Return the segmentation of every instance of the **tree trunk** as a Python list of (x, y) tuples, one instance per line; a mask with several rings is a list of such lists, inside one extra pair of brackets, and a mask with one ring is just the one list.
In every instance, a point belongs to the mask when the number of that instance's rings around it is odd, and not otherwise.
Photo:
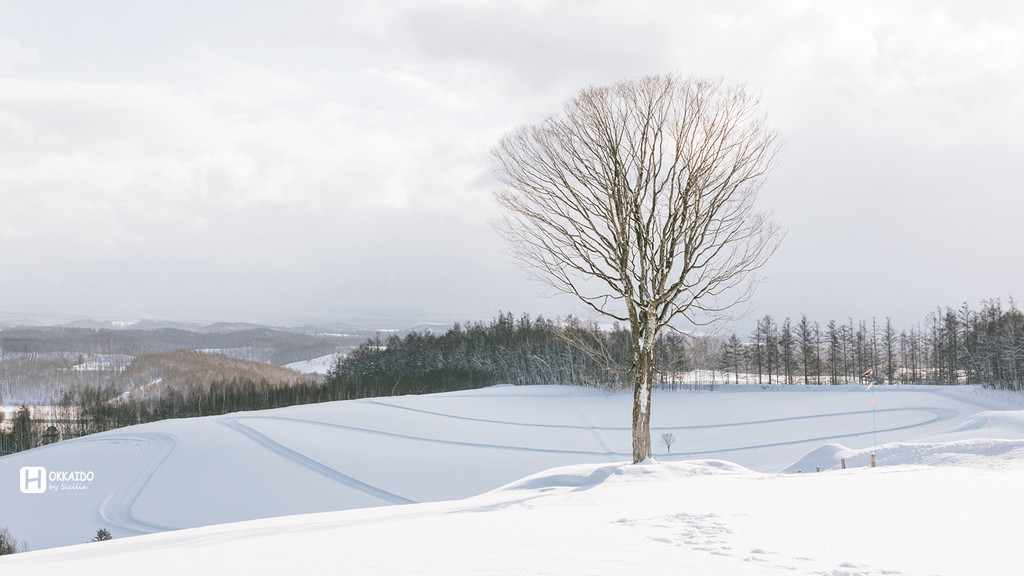
[(650, 458), (652, 453), (650, 429), (651, 399), (651, 390), (653, 382), (653, 344), (646, 341), (635, 349), (634, 358), (634, 394), (632, 428), (633, 463), (636, 464)]

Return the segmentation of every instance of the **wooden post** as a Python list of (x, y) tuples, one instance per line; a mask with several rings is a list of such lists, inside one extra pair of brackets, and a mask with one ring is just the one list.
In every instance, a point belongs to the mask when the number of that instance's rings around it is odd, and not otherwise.
[(820, 473), (820, 466), (816, 466), (816, 472)]
[(871, 466), (872, 468), (876, 467), (876, 455), (875, 453), (871, 453)]
[(845, 458), (842, 458), (841, 461), (841, 469), (846, 469), (846, 462)]

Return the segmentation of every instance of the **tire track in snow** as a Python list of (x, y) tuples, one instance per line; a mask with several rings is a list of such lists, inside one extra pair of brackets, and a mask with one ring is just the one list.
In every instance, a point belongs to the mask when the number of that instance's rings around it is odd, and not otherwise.
[[(439, 439), (348, 425), (289, 417), (275, 416), (252, 416), (248, 419), (290, 421), (315, 426), (320, 426), (375, 435), (393, 438), (448, 445), (490, 449), (531, 452), (596, 456), (628, 456), (632, 455), (622, 452), (604, 452), (584, 450), (576, 450), (521, 446), (470, 442), (466, 441)], [(574, 426), (574, 428), (585, 429), (584, 427)]]
[(398, 405), (376, 400), (365, 400), (360, 403), (370, 404), (400, 410), (408, 411), (457, 420), (524, 427), (587, 430), (597, 429), (611, 431), (629, 431), (631, 427), (593, 426), (586, 426), (566, 424), (549, 424), (516, 422), (457, 415)]
[(240, 422), (236, 419), (222, 420), (218, 422), (232, 429), (268, 450), (319, 475), (393, 504), (411, 504), (417, 502), (407, 498), (387, 491), (366, 483), (340, 472), (285, 446), (256, 430)]
[[(722, 428), (780, 423), (847, 416), (866, 415), (872, 414), (873, 410), (867, 409), (852, 411), (818, 414), (751, 421), (698, 425), (670, 426), (657, 426), (657, 430), (688, 430)], [(926, 406), (924, 407), (907, 407), (876, 409), (873, 413), (902, 412), (928, 412), (934, 415), (932, 419), (922, 422), (885, 429), (884, 431), (902, 430), (950, 419), (960, 414), (952, 409)], [(853, 435), (866, 433), (859, 432)], [(879, 428), (877, 432), (883, 432)]]
[[(798, 439), (728, 448), (693, 451), (678, 454), (677, 456), (707, 455), (784, 446), (803, 443), (829, 441), (860, 436), (867, 434), (906, 430), (950, 419), (960, 414), (956, 410), (937, 407), (929, 407), (925, 408), (894, 408), (877, 410), (877, 412), (895, 412), (916, 411), (929, 412), (933, 414), (933, 418), (924, 422), (918, 422), (904, 425), (880, 428), (875, 431), (869, 430), (841, 434)], [(851, 414), (863, 414), (872, 412), (868, 410), (849, 413)]]
[[(631, 427), (619, 427), (584, 425), (526, 423), (457, 415), (397, 405), (375, 400), (369, 400), (364, 403), (458, 420), (514, 426), (540, 428), (567, 429), (594, 431), (631, 431)], [(688, 425), (661, 425), (651, 428), (659, 430), (696, 430), (737, 427), (812, 420), (848, 416), (872, 414), (872, 410), (868, 409), (858, 410), (744, 421)], [(887, 429), (885, 431), (905, 429), (955, 417), (958, 413), (951, 409), (926, 406), (924, 407), (908, 407), (876, 409), (874, 413), (917, 411), (936, 413), (942, 411), (942, 415), (921, 423)], [(859, 432), (851, 435), (858, 435), (866, 432)]]
[[(632, 457), (632, 452), (581, 450), (521, 446), (440, 439), (349, 425), (282, 416), (250, 416), (246, 418), (289, 421), (316, 426), (320, 426), (393, 438), (465, 447), (540, 453), (566, 454), (603, 457)], [(870, 409), (847, 412), (791, 417), (734, 423), (668, 427), (664, 426), (652, 427), (652, 431), (714, 429), (798, 421), (820, 418), (871, 414)], [(854, 437), (873, 433), (871, 428), (841, 434), (811, 437), (800, 437), (774, 443), (754, 444), (725, 448), (681, 453), (687, 455), (699, 455), (748, 450)], [(877, 413), (918, 411), (932, 413), (933, 417), (926, 421), (876, 429), (878, 433), (909, 429), (930, 424), (955, 417), (959, 413), (951, 409), (932, 407), (892, 408), (876, 410)], [(551, 425), (552, 428), (583, 430), (615, 430), (628, 431), (629, 428), (590, 427), (575, 425)], [(487, 422), (483, 419), (437, 414), (458, 419)], [(515, 424), (510, 422), (490, 421), (499, 424)], [(526, 424), (531, 427), (546, 426), (537, 424)]]
[(97, 438), (96, 442), (127, 441), (142, 446), (144, 452), (119, 480), (100, 505), (98, 512), (103, 519), (112, 526), (131, 532), (142, 534), (178, 529), (144, 521), (135, 517), (132, 508), (137, 500), (159, 468), (176, 448), (178, 443), (175, 435), (164, 433), (145, 433), (143, 434), (105, 436)]

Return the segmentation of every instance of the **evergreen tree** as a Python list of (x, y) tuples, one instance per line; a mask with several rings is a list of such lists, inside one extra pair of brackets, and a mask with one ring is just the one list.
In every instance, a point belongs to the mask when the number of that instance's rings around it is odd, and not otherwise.
[(13, 451), (19, 451), (28, 450), (35, 447), (33, 435), (33, 429), (30, 409), (23, 403), (14, 416), (12, 421), (11, 440)]
[(779, 345), (780, 355), (785, 384), (793, 384), (794, 356), (794, 338), (790, 318), (786, 317), (780, 329)]
[(887, 316), (882, 339), (882, 344), (885, 361), (885, 369), (886, 381), (889, 385), (895, 383), (895, 374), (897, 366), (896, 359), (896, 353), (897, 337), (892, 325), (891, 319)]
[(804, 385), (808, 385), (812, 367), (813, 366), (815, 345), (812, 327), (805, 313), (802, 317), (797, 327), (797, 342)]
[(743, 345), (735, 333), (732, 333), (727, 341), (724, 349), (725, 353), (724, 368), (731, 369), (734, 375), (734, 382), (738, 385), (739, 379), (740, 365), (743, 359)]
[(0, 556), (13, 554), (25, 551), (27, 547), (12, 536), (7, 527), (4, 527), (0, 529)]

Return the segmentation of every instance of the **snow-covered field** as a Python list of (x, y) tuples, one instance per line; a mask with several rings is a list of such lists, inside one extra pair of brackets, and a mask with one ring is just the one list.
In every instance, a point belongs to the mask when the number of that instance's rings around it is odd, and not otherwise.
[[(652, 425), (658, 463), (630, 466), (629, 395), (566, 387), (498, 387), (458, 393), (363, 400), (156, 423), (114, 431), (0, 458), (0, 524), (36, 551), (0, 558), (3, 574), (131, 574), (230, 573), (255, 574), (616, 574), (640, 570), (648, 574), (1020, 574), (1024, 563), (1024, 397), (972, 387), (790, 387), (720, 386), (713, 392), (656, 392)], [(53, 481), (42, 494), (21, 493), (22, 467), (44, 467)], [(88, 541), (101, 526), (110, 529), (115, 541), (43, 550)], [(663, 432), (675, 435), (670, 455), (658, 440)], [(77, 472), (92, 480), (62, 482)], [(879, 468), (869, 468), (871, 450), (875, 450)]]
[(307, 374), (313, 373), (326, 374), (339, 356), (338, 354), (329, 354), (308, 360), (290, 363), (283, 367)]

